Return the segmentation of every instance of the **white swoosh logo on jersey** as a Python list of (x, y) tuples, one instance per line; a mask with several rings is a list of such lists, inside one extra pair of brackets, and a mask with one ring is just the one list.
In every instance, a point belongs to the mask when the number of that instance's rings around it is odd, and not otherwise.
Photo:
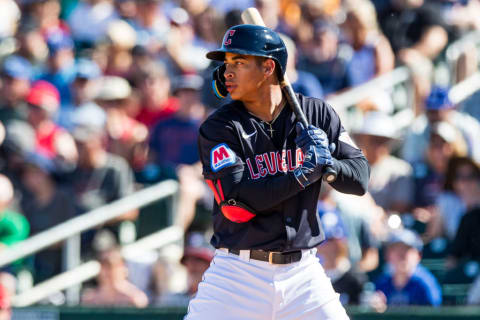
[(244, 131), (243, 130), (241, 134), (244, 139), (248, 139), (250, 138), (257, 133), (256, 129), (253, 133), (249, 134), (248, 134)]

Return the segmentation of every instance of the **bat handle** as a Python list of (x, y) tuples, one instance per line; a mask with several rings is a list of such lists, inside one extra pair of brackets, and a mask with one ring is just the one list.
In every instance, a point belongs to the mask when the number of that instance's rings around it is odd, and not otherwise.
[(330, 183), (334, 182), (337, 178), (337, 172), (330, 166), (326, 166), (324, 170), (325, 171), (322, 177), (322, 180), (326, 182)]

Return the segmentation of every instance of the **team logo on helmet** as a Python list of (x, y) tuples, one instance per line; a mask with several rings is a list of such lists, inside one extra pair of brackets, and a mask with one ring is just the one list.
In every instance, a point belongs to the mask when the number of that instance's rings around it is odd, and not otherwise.
[(226, 38), (228, 38), (224, 41), (224, 45), (230, 45), (232, 43), (232, 39), (231, 39), (233, 36), (236, 30), (229, 30), (227, 33)]

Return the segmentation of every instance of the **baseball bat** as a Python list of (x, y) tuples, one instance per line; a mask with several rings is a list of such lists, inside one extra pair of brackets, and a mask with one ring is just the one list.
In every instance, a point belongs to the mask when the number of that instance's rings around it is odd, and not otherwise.
[[(302, 124), (306, 129), (308, 125), (307, 118), (306, 118), (296, 97), (290, 82), (288, 78), (286, 72), (280, 84), (285, 94), (290, 106), (291, 106), (296, 117)], [(246, 24), (250, 24), (262, 26), (266, 27), (263, 19), (260, 14), (256, 8), (251, 7), (243, 11), (241, 15), (242, 21)], [(337, 177), (337, 173), (331, 166), (327, 166), (323, 175), (322, 179), (327, 182), (330, 183), (335, 181)]]

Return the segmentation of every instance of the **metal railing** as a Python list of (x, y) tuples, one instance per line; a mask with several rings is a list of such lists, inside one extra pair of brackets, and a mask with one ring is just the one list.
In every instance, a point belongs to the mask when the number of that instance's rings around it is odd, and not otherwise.
[[(94, 260), (91, 260), (76, 267), (51, 278), (39, 284), (27, 291), (14, 296), (12, 304), (16, 307), (25, 307), (36, 303), (56, 293), (69, 288), (74, 287), (97, 276), (100, 270), (100, 263)], [(157, 249), (169, 244), (183, 240), (183, 229), (177, 226), (171, 226), (154, 233), (141, 239), (134, 243), (122, 247), (122, 254), (129, 257)]]
[[(61, 242), (65, 240), (64, 249), (64, 262), (65, 260), (64, 268), (68, 271), (41, 285), (39, 289), (36, 287), (25, 292), (21, 293), (21, 297), (31, 295), (39, 290), (42, 292), (54, 290), (53, 292), (59, 291), (56, 288), (61, 284), (62, 289), (67, 289), (66, 297), (69, 303), (75, 303), (79, 302), (80, 286), (74, 286), (82, 281), (72, 280), (74, 274), (80, 279), (87, 277), (92, 277), (96, 275), (95, 263), (88, 263), (83, 265), (77, 270), (81, 260), (80, 255), (81, 250), (80, 245), (80, 233), (101, 225), (124, 214), (132, 210), (137, 209), (169, 196), (176, 196), (178, 189), (178, 182), (171, 180), (167, 180), (150, 187), (143, 189), (123, 198), (64, 222), (14, 245), (0, 252), (0, 266), (4, 266)], [(21, 298), (18, 303), (25, 301), (25, 298)], [(149, 241), (141, 239), (142, 243)], [(172, 221), (175, 219), (171, 218), (168, 220)], [(175, 236), (171, 239), (177, 239)]]

